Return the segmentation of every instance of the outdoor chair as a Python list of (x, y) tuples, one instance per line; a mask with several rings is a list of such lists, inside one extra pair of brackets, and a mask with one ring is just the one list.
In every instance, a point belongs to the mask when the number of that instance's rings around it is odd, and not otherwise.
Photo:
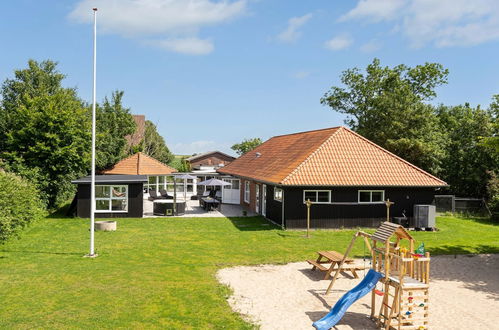
[(214, 198), (221, 202), (222, 200), (222, 191), (218, 190), (217, 190), (215, 194), (215, 197)]
[(158, 195), (158, 193), (154, 190), (149, 190), (149, 196), (150, 194), (149, 200), (153, 201), (159, 199), (167, 199), (167, 198), (160, 195)]
[(159, 191), (162, 197), (163, 197), (167, 199), (173, 199), (174, 197), (170, 195), (169, 195), (167, 191), (163, 189), (160, 189)]

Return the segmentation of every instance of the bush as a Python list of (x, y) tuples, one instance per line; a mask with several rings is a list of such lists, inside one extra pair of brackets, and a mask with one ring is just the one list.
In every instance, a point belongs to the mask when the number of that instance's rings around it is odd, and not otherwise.
[(41, 203), (38, 197), (39, 193), (33, 184), (13, 174), (4, 171), (0, 169), (0, 245), (13, 236), (17, 236), (21, 230), (28, 226), (32, 222), (40, 218), (45, 214)]

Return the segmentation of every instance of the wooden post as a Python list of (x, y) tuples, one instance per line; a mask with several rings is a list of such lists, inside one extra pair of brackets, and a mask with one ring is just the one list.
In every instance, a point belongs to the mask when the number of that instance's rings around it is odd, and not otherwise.
[(326, 291), (326, 295), (329, 294), (329, 293), (333, 286), (347, 257), (355, 242), (357, 237), (358, 237), (358, 233), (356, 233), (352, 239), (342, 259), (338, 265), (336, 266), (338, 267), (333, 278), (330, 283)]
[(391, 202), (388, 198), (386, 202), (385, 200), (385, 204), (387, 209), (387, 222), (390, 222), (390, 206), (394, 204), (394, 202)]
[(310, 210), (312, 203), (309, 198), (306, 202), (307, 210), (307, 232), (306, 237), (309, 238), (310, 222)]

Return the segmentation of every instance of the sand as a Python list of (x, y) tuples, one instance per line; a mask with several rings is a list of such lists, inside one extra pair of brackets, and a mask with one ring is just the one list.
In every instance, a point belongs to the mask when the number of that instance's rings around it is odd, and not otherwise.
[[(313, 329), (312, 322), (323, 317), (341, 296), (356, 285), (364, 275), (360, 271), (360, 279), (355, 279), (341, 274), (329, 296), (323, 295), (330, 281), (322, 280), (324, 272), (311, 271), (311, 266), (304, 261), (285, 265), (244, 266), (222, 269), (217, 274), (218, 280), (232, 289), (234, 294), (227, 300), (233, 310), (239, 313), (247, 320), (263, 329)], [(452, 256), (441, 256), (433, 257), (431, 263), (431, 281), (429, 306), (430, 314), (430, 329), (499, 329), (499, 255)], [(371, 297), (368, 295), (353, 304), (335, 329), (377, 329), (369, 318)]]

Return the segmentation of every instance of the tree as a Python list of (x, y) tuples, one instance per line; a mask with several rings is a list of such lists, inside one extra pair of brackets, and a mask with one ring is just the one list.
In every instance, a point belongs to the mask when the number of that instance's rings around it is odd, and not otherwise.
[(499, 94), (493, 96), (493, 101), (489, 108), (492, 114), (492, 120), (493, 122), (492, 127), (493, 133), (492, 131), (492, 136), (486, 137), (483, 138), (482, 142), (486, 147), (490, 148), (491, 152), (496, 153), (494, 154), (499, 155), (499, 120), (498, 122), (499, 114)]
[(148, 120), (146, 120), (145, 125), (144, 134), (144, 138), (138, 149), (133, 152), (141, 151), (150, 156), (166, 164), (170, 163), (174, 159), (174, 155), (170, 151), (167, 146), (162, 136), (157, 132), (157, 128), (155, 124)]
[(490, 179), (490, 171), (497, 171), (499, 162), (499, 158), (488, 150), (488, 148), (481, 143), (482, 138), (492, 136), (493, 130), (493, 116), (490, 110), (484, 110), (479, 107), (473, 108), (468, 104), (450, 107), (441, 106), (436, 109), (440, 124), (441, 130), (446, 132), (448, 136), (447, 142), (443, 146), (446, 150), (442, 165), (443, 170), (440, 176), (451, 186), (451, 191), (455, 194), (463, 196), (472, 196), (481, 197), (487, 194), (487, 183)]
[(124, 93), (123, 91), (116, 91), (112, 93), (111, 102), (106, 96), (101, 106), (99, 104), (96, 109), (96, 129), (97, 133), (96, 140), (96, 166), (97, 170), (107, 169), (125, 157), (127, 144), (126, 136), (132, 134), (136, 128), (135, 122), (128, 108), (124, 108), (122, 104), (122, 100)]
[(412, 68), (401, 64), (394, 67), (381, 67), (379, 59), (374, 59), (372, 63), (367, 66), (365, 75), (356, 68), (346, 70), (342, 73), (341, 80), (345, 87), (334, 86), (327, 92), (321, 100), (321, 104), (330, 106), (333, 110), (347, 115), (346, 124), (355, 131), (372, 141), (418, 166), (435, 174), (439, 173), (441, 160), (444, 155), (441, 147), (446, 135), (439, 131), (438, 120), (435, 115), (433, 107), (423, 102), (430, 100), (436, 96), (436, 87), (446, 83), (448, 72), (442, 65), (435, 63), (426, 63)]
[(28, 177), (39, 189), (42, 197), (50, 209), (67, 200), (74, 192), (74, 188), (70, 181), (85, 173), (89, 165), (90, 147), (90, 125), (89, 114), (82, 101), (78, 98), (75, 88), (62, 88), (62, 81), (65, 76), (56, 70), (57, 63), (50, 61), (37, 62), (30, 59), (27, 69), (15, 70), (14, 79), (7, 79), (2, 86), (2, 104), (0, 108), (0, 156), (6, 167), (20, 174)]
[(263, 143), (261, 139), (259, 138), (253, 138), (249, 139), (245, 139), (240, 143), (235, 144), (230, 148), (233, 150), (239, 155), (242, 155), (254, 149), (258, 146)]
[(26, 180), (7, 172), (0, 170), (0, 245), (8, 239), (19, 234), (21, 230), (44, 215), (43, 206), (38, 197), (38, 190), (34, 189), (32, 184)]

